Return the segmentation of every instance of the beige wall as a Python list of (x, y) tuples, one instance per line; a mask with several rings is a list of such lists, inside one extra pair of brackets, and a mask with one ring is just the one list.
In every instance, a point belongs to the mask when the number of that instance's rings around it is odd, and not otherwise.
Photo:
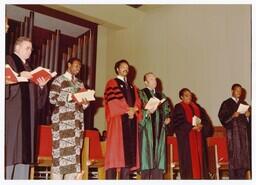
[[(141, 21), (126, 29), (120, 30), (113, 30), (105, 28), (100, 28), (98, 43), (102, 50), (98, 50), (97, 67), (97, 90), (103, 95), (103, 89), (107, 79), (114, 76), (113, 66), (116, 61), (122, 58), (126, 58), (137, 70), (137, 77), (135, 82), (141, 89), (143, 86), (142, 78), (144, 73), (152, 70), (162, 81), (164, 91), (170, 98), (175, 105), (179, 101), (178, 96), (178, 92), (181, 88), (186, 87), (190, 88), (198, 97), (198, 103), (202, 105), (208, 112), (215, 125), (220, 124), (217, 116), (219, 107), (222, 101), (230, 96), (230, 88), (233, 83), (237, 82), (242, 84), (247, 90), (247, 101), (251, 103), (251, 19), (250, 14), (251, 7), (247, 5), (179, 5), (164, 5), (156, 8), (148, 8), (142, 9), (146, 14)], [(104, 118), (100, 112), (95, 118), (104, 122)], [(103, 128), (103, 124), (96, 123), (100, 129)], [(107, 67), (103, 71), (103, 65)], [(98, 71), (104, 72), (100, 75)]]

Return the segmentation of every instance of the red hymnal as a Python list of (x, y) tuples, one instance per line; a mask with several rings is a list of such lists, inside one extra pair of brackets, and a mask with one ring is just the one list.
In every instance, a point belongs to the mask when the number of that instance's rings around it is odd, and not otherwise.
[(30, 80), (37, 84), (38, 84), (38, 80), (42, 78), (44, 78), (45, 81), (49, 80), (56, 76), (58, 74), (55, 72), (51, 73), (50, 70), (42, 67), (38, 67), (32, 71), (31, 72), (32, 78)]
[(17, 82), (15, 83), (20, 82), (27, 82), (28, 80), (26, 78), (22, 77), (18, 77), (18, 74), (11, 68), (9, 64), (6, 64), (5, 67), (5, 75), (6, 79), (12, 82)]

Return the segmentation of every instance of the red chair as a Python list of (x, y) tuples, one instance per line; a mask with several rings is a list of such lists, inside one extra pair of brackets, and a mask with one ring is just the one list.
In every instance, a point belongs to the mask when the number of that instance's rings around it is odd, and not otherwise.
[(218, 137), (210, 137), (207, 139), (208, 149), (209, 170), (209, 171), (211, 175), (212, 177), (213, 178), (220, 179), (220, 172), (227, 171), (228, 169), (228, 159), (227, 142), (226, 137), (220, 136)]
[(97, 130), (86, 130), (85, 133), (85, 137), (82, 152), (82, 169), (84, 172), (83, 179), (88, 179), (89, 175), (89, 168), (97, 168), (98, 170), (98, 179), (104, 179), (105, 177), (104, 163), (105, 147), (105, 140), (104, 142), (100, 142), (100, 136)]
[(92, 160), (102, 160), (104, 158), (102, 152), (100, 139), (100, 135), (99, 135), (98, 131), (94, 130), (86, 130), (85, 133), (85, 137), (88, 137), (89, 139), (89, 159)]
[(177, 141), (176, 137), (172, 136), (168, 136), (167, 139), (167, 159), (168, 163), (167, 168), (167, 177), (168, 175), (170, 179), (174, 179), (174, 171), (179, 171), (180, 168), (179, 165), (178, 150)]
[(44, 178), (45, 179), (49, 179), (50, 177), (50, 170), (52, 163), (52, 139), (51, 126), (47, 125), (40, 125), (39, 128), (39, 132), (37, 154), (37, 163), (35, 164), (31, 167), (30, 176), (31, 179), (40, 179)]

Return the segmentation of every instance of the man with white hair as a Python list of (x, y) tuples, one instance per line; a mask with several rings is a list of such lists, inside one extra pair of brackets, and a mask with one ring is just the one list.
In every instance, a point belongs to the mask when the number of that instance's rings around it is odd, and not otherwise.
[[(141, 158), (141, 179), (163, 179), (163, 175), (165, 171), (166, 161), (166, 134), (168, 127), (167, 125), (171, 122), (170, 114), (171, 114), (170, 106), (166, 96), (162, 92), (156, 91), (157, 83), (156, 77), (153, 72), (149, 72), (144, 75), (143, 81), (144, 79), (145, 88), (139, 91), (139, 95), (141, 100), (143, 109), (142, 108), (143, 118), (140, 123), (140, 127), (141, 153), (140, 152)], [(145, 109), (146, 105), (151, 98), (156, 98), (160, 100), (167, 100), (159, 104), (155, 107), (151, 107), (150, 109)]]
[[(28, 179), (29, 175), (29, 165), (35, 162), (35, 149), (36, 133), (37, 129), (36, 125), (37, 105), (43, 105), (47, 97), (46, 89), (42, 87), (49, 81), (42, 78), (38, 81), (38, 85), (32, 82), (10, 83), (6, 83), (5, 88), (5, 151), (5, 162), (6, 172), (5, 170), (6, 179)], [(27, 78), (28, 80), (33, 77), (30, 73), (31, 69), (26, 60), (30, 57), (32, 50), (32, 44), (30, 39), (25, 37), (19, 37), (16, 41), (14, 47), (14, 53), (6, 57), (6, 63), (9, 64), (12, 69), (21, 76)]]

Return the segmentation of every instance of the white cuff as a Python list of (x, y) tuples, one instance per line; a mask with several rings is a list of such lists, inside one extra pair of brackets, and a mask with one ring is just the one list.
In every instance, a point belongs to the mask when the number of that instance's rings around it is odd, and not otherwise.
[(70, 92), (68, 95), (68, 101), (71, 101), (72, 99), (72, 94)]
[(85, 105), (83, 104), (82, 103), (83, 109), (86, 109), (89, 105), (89, 103)]

